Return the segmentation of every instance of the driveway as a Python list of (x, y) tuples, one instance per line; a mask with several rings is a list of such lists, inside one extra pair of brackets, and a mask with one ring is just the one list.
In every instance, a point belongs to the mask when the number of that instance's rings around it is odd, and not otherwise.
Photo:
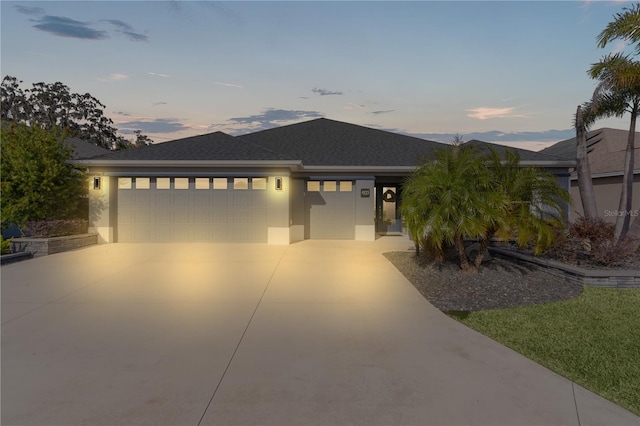
[(2, 266), (2, 425), (176, 425), (331, 424), (437, 425), (502, 424), (537, 425), (640, 424), (637, 417), (447, 317), (429, 304), (380, 253), (411, 248), (405, 237), (383, 237), (374, 242), (306, 241), (287, 246), (232, 244), (109, 244)]

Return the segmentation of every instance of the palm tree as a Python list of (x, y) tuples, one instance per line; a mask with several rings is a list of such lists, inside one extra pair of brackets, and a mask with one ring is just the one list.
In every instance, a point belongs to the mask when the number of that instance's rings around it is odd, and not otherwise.
[[(569, 199), (568, 192), (559, 186), (554, 175), (537, 168), (521, 168), (519, 162), (519, 156), (514, 151), (506, 150), (504, 160), (495, 150), (490, 150), (490, 156), (481, 156), (472, 147), (455, 145), (437, 152), (436, 161), (424, 164), (406, 180), (403, 189), (402, 213), (412, 237), (420, 246), (435, 248), (441, 255), (443, 248), (454, 245), (459, 256), (461, 271), (478, 272), (488, 244), (495, 235), (508, 239), (516, 233), (520, 246), (534, 241), (536, 254), (549, 246), (555, 237), (555, 229), (563, 220), (564, 205)], [(471, 266), (465, 253), (464, 241), (466, 237), (478, 239), (480, 243), (479, 252)]]
[(425, 163), (414, 172), (403, 184), (403, 203), (401, 207), (408, 229), (415, 241), (420, 245), (434, 248), (440, 255), (447, 246), (454, 246), (458, 254), (461, 270), (467, 272), (472, 270), (465, 252), (464, 237), (480, 238), (486, 232), (487, 222), (486, 217), (493, 218), (496, 214), (489, 212), (491, 204), (488, 192), (489, 177), (482, 161), (473, 148), (466, 146), (454, 145), (437, 151), (435, 161)]
[[(626, 213), (631, 209), (633, 180), (635, 123), (638, 111), (638, 96), (640, 84), (640, 67), (637, 61), (633, 61), (629, 57), (620, 55), (607, 55), (598, 63), (593, 65), (589, 73), (593, 77), (601, 80), (593, 96), (594, 106), (598, 108), (598, 101), (603, 98), (603, 94), (608, 96), (607, 102), (613, 103), (616, 107), (608, 109), (608, 113), (602, 115), (615, 115), (620, 116), (626, 111), (631, 113), (630, 131), (626, 150), (623, 180), (619, 210)], [(623, 8), (622, 12), (615, 15), (613, 20), (597, 37), (598, 46), (603, 49), (609, 43), (615, 40), (622, 40), (636, 44), (636, 54), (640, 54), (640, 3), (636, 3), (631, 6)], [(630, 219), (628, 214), (624, 214), (616, 220), (615, 239), (619, 240), (625, 237), (628, 232)], [(600, 112), (607, 111), (607, 108), (601, 108)]]
[(616, 40), (624, 40), (633, 43), (637, 43), (636, 48), (637, 53), (640, 54), (640, 3), (636, 3), (630, 7), (623, 8), (623, 12), (615, 15), (615, 19), (607, 25), (607, 26), (597, 37), (598, 46), (603, 49), (610, 42)]
[(502, 158), (495, 149), (490, 148), (490, 153), (484, 160), (491, 178), (490, 190), (494, 195), (491, 200), (497, 201), (492, 210), (499, 216), (488, 221), (485, 233), (482, 238), (479, 253), (475, 260), (475, 267), (479, 268), (490, 240), (495, 236), (506, 239), (516, 235), (518, 245), (523, 246), (533, 242), (535, 254), (539, 254), (552, 244), (556, 235), (556, 230), (564, 226), (567, 205), (570, 199), (569, 192), (560, 186), (555, 175), (540, 168), (520, 166), (520, 157), (516, 151), (506, 149)]
[[(585, 119), (582, 106), (578, 106), (576, 112), (574, 126), (576, 130), (576, 143), (577, 147), (576, 152), (576, 167), (580, 197), (583, 208), (584, 216), (588, 219), (594, 219), (598, 216), (598, 212), (591, 174), (586, 143), (586, 135), (588, 127), (588, 123)], [(585, 110), (590, 111), (590, 106)]]
[(625, 157), (623, 181), (614, 238), (618, 241), (624, 238), (629, 230), (630, 218), (632, 199), (635, 141), (635, 130), (637, 117), (640, 106), (640, 63), (631, 59), (627, 56), (620, 54), (606, 55), (601, 61), (592, 65), (589, 71), (591, 77), (600, 81), (594, 92), (591, 103), (591, 116), (596, 117), (608, 117), (613, 116), (622, 117), (626, 112), (630, 112), (630, 125)]

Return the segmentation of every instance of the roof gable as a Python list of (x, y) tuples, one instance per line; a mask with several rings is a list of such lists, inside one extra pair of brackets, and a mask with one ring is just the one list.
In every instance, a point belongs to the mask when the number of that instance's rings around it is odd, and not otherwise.
[[(619, 129), (606, 128), (602, 128), (587, 132), (587, 147), (589, 155), (590, 168), (593, 175), (594, 174), (622, 172), (624, 165), (624, 160), (628, 135), (628, 131)], [(575, 159), (576, 155), (576, 137), (570, 139), (561, 141), (539, 152), (554, 155), (566, 159)], [(634, 168), (637, 169), (640, 165), (640, 147), (636, 142), (634, 161), (635, 161)], [(640, 140), (640, 132), (636, 132), (635, 137), (636, 141)]]

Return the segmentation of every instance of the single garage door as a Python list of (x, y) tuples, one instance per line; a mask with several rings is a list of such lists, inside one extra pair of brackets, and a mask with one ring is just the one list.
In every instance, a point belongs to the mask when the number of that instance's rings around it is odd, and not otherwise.
[(355, 239), (355, 225), (356, 207), (353, 181), (328, 180), (322, 181), (308, 180), (305, 202), (307, 215), (306, 238), (317, 239)]
[(172, 242), (176, 241), (191, 242), (245, 242), (266, 243), (268, 231), (267, 224), (267, 213), (266, 178), (254, 177), (250, 178), (202, 177), (193, 178), (181, 177), (142, 177), (128, 178), (118, 178), (118, 242)]

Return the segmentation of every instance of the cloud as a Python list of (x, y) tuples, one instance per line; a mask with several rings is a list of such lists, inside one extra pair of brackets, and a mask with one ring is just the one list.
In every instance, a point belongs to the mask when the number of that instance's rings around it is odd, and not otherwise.
[(514, 111), (515, 107), (500, 108), (490, 107), (480, 107), (472, 109), (465, 110), (470, 113), (466, 116), (476, 119), (483, 120), (495, 118), (504, 118), (527, 117), (523, 114), (516, 114)]
[(325, 89), (314, 88), (312, 90), (313, 93), (316, 93), (320, 95), (321, 96), (340, 95), (343, 95), (344, 93), (340, 91), (332, 91)]
[(244, 117), (237, 117), (229, 119), (228, 121), (239, 123), (255, 123), (255, 122), (272, 124), (296, 120), (304, 118), (319, 118), (323, 116), (319, 112), (313, 111), (285, 110), (279, 109), (266, 109), (263, 113), (256, 115)]
[(228, 87), (242, 88), (245, 86), (235, 84), (219, 82), (213, 82), (213, 84)]
[(130, 31), (134, 29), (128, 24), (122, 21), (118, 20), (102, 20), (102, 22), (107, 22), (119, 28), (124, 31)]
[[(249, 130), (253, 131), (257, 131), (276, 127), (285, 123), (298, 121), (304, 119), (311, 119), (324, 117), (321, 113), (316, 111), (286, 110), (269, 108), (265, 110), (260, 114), (243, 117), (236, 117), (226, 120), (232, 124), (243, 125), (231, 134), (237, 134), (240, 132)], [(212, 125), (213, 128), (218, 125)]]
[(390, 113), (396, 111), (394, 110), (379, 110), (377, 111), (372, 111), (371, 114), (377, 115)]
[(361, 104), (349, 103), (345, 105), (344, 104), (343, 109), (348, 110), (361, 109), (366, 108), (366, 106)]
[(132, 41), (148, 41), (148, 36), (144, 35), (145, 34), (136, 33), (128, 31), (121, 31), (122, 35), (123, 34)]
[(120, 81), (130, 78), (127, 75), (119, 73), (114, 73), (105, 78), (100, 78), (97, 80), (102, 81)]
[(163, 133), (174, 133), (190, 129), (190, 127), (180, 123), (178, 119), (173, 119), (155, 119), (148, 121), (133, 121), (117, 123), (118, 130), (125, 134), (131, 134), (136, 130), (141, 130), (144, 134)]
[(163, 77), (163, 78), (167, 78), (171, 76), (170, 75), (159, 73), (152, 72), (148, 72), (149, 75)]
[(102, 20), (102, 22), (106, 22), (120, 29), (117, 31), (123, 34), (133, 41), (147, 41), (148, 37), (142, 34), (134, 32), (134, 29), (128, 24), (120, 20), (111, 19), (113, 20)]
[(39, 19), (31, 20), (37, 24), (33, 27), (42, 31), (50, 33), (56, 36), (91, 40), (99, 40), (109, 38), (108, 34), (104, 31), (96, 30), (89, 27), (89, 23), (74, 20), (70, 18), (47, 15)]
[[(37, 19), (31, 19), (35, 24), (33, 27), (57, 36), (90, 40), (100, 40), (110, 38), (109, 33), (103, 30), (95, 28), (93, 23), (74, 20), (67, 17), (47, 15)], [(123, 34), (130, 40), (135, 41), (147, 41), (148, 37), (146, 35), (134, 32), (134, 29), (127, 23), (116, 19), (100, 20), (99, 23), (106, 23), (110, 24), (116, 28), (116, 32)], [(44, 9), (35, 7), (15, 6), (20, 13), (39, 16), (45, 13)]]
[(15, 8), (18, 12), (24, 14), (37, 16), (42, 15), (46, 12), (43, 8), (37, 7), (32, 7), (20, 5), (16, 5)]
[(164, 102), (160, 101), (161, 102), (156, 102), (152, 104), (153, 106), (162, 105), (166, 105), (167, 103), (168, 102)]

